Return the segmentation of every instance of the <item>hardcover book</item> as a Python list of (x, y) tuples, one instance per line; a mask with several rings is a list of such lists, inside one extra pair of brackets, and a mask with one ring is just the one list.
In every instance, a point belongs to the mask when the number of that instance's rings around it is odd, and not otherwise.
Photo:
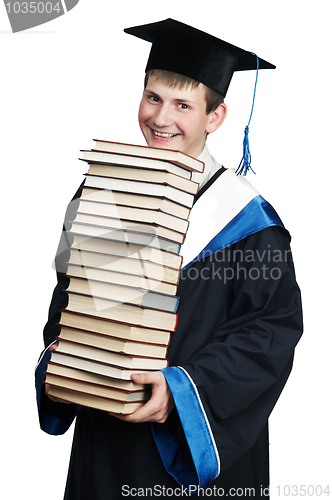
[(192, 172), (188, 168), (177, 165), (168, 161), (160, 160), (137, 156), (129, 156), (121, 154), (116, 154), (108, 152), (82, 150), (82, 155), (79, 159), (87, 162), (91, 164), (94, 163), (111, 165), (116, 166), (122, 166), (147, 169), (152, 170), (163, 170), (180, 176), (186, 179), (192, 179)]
[(167, 199), (168, 198), (149, 195), (144, 195), (140, 193), (133, 193), (97, 188), (83, 187), (81, 199), (82, 200), (111, 203), (120, 206), (130, 206), (140, 208), (144, 208), (152, 210), (156, 210), (187, 220), (191, 209)]
[(170, 331), (166, 331), (162, 330), (136, 326), (118, 322), (82, 313), (78, 313), (64, 308), (61, 312), (59, 324), (63, 326), (71, 327), (77, 329), (86, 330), (108, 336), (117, 338), (145, 343), (155, 344), (164, 346), (168, 346), (170, 339)]
[(161, 149), (157, 148), (151, 148), (147, 146), (143, 146), (130, 144), (120, 143), (96, 139), (94, 139), (95, 143), (94, 151), (106, 151), (119, 154), (125, 154), (134, 156), (138, 156), (146, 158), (160, 159), (172, 162), (194, 171), (200, 172), (204, 172), (204, 163), (179, 151)]

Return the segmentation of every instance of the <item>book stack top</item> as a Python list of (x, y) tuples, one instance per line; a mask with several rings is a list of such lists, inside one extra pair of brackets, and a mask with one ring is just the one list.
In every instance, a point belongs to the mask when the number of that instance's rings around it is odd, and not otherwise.
[(52, 354), (45, 381), (51, 385), (50, 394), (75, 403), (107, 411), (129, 413), (141, 406), (148, 397), (147, 390), (131, 381), (131, 374), (151, 370), (158, 370), (167, 366), (167, 348), (171, 334), (176, 328), (179, 299), (176, 294), (182, 260), (180, 250), (188, 228), (188, 218), (199, 185), (191, 179), (192, 171), (204, 171), (203, 163), (180, 152), (96, 140), (94, 150), (82, 152), (81, 159), (89, 164), (88, 170), (75, 216), (66, 232), (71, 244), (67, 272), (69, 277), (68, 304), (61, 314), (58, 350)]

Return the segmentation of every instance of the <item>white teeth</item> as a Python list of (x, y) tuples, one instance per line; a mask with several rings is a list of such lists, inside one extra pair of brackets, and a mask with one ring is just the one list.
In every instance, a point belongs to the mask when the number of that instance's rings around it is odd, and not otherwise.
[(173, 137), (178, 134), (163, 133), (159, 132), (158, 132), (154, 130), (153, 129), (153, 133), (158, 136), (161, 137), (165, 138), (169, 138)]

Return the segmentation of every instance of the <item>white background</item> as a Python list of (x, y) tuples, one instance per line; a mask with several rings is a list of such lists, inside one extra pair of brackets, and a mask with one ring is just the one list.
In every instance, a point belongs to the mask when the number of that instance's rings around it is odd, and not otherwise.
[[(256, 176), (250, 175), (249, 180), (276, 209), (293, 236), (292, 245), (298, 281), (302, 289), (305, 318), (305, 334), (297, 349), (294, 370), (270, 420), (271, 486), (272, 499), (289, 497), (286, 485), (328, 485), (331, 480), (331, 378), (330, 261), (331, 225), (328, 202), (331, 178), (331, 123), (330, 17), (328, 0), (228, 1), (221, 0), (156, 2), (128, 0), (120, 4), (105, 0), (80, 0), (79, 4), (67, 14), (45, 25), (12, 35), (4, 4), (0, 5), (1, 92), (0, 99), (2, 264), (1, 421), (1, 470), (0, 495), (6, 500), (27, 498), (57, 500), (62, 499), (69, 457), (72, 431), (61, 437), (51, 437), (39, 431), (34, 394), (34, 366), (43, 347), (42, 333), (55, 280), (52, 264), (67, 203), (82, 180), (85, 167), (78, 159), (80, 149), (91, 149), (94, 138), (143, 144), (136, 118), (149, 44), (123, 33), (123, 28), (172, 17), (247, 49), (276, 64), (277, 70), (260, 72), (255, 109), (250, 129), (250, 144)], [(225, 167), (237, 167), (242, 154), (243, 130), (249, 117), (255, 72), (236, 74), (227, 96), (229, 114), (222, 128), (209, 138), (210, 151)], [(278, 494), (278, 484), (285, 493)]]

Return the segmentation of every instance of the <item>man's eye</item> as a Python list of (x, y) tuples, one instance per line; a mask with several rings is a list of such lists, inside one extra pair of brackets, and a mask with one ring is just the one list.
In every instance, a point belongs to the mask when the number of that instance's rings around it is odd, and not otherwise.
[(158, 102), (160, 101), (158, 97), (153, 95), (151, 95), (148, 97), (150, 101), (154, 102)]
[(189, 109), (189, 106), (187, 104), (183, 103), (182, 103), (179, 105), (180, 109), (185, 109), (183, 110), (188, 109)]

